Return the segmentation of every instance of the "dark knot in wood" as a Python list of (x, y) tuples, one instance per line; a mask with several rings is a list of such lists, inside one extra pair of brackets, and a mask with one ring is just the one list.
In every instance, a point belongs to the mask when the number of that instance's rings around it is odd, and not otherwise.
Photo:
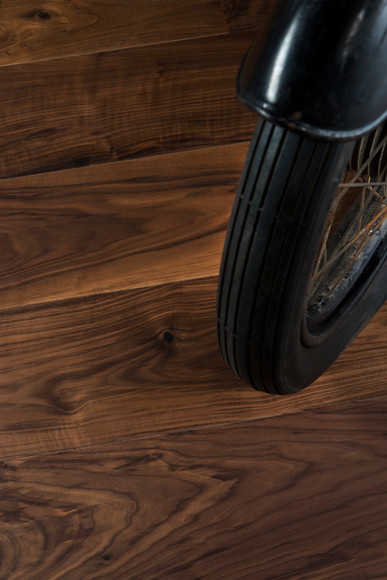
[(174, 336), (171, 332), (167, 331), (166, 330), (163, 334), (163, 338), (166, 343), (171, 344), (175, 341), (175, 337)]
[(50, 20), (52, 16), (51, 15), (48, 11), (44, 10), (40, 10), (42, 11), (37, 12), (36, 16), (41, 20)]

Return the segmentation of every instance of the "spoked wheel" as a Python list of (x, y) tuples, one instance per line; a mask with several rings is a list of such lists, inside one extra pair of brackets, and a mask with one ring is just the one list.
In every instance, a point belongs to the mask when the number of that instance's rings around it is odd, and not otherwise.
[(355, 144), (315, 140), (262, 120), (258, 125), (251, 144), (232, 213), (224, 250), (218, 290), (218, 337), (223, 356), (236, 374), (244, 381), (261, 390), (282, 394), (293, 393), (310, 384), (324, 372), (382, 305), (387, 295), (387, 124), (381, 125), (372, 133)]

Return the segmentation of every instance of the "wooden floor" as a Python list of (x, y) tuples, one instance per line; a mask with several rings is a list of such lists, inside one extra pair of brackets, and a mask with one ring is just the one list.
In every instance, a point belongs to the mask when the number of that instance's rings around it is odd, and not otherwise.
[(216, 342), (215, 307), (217, 276), (228, 218), (255, 119), (235, 98), (235, 78), (239, 63), (270, 9), (272, 0), (71, 0), (3, 0), (0, 4), (0, 270), (0, 580), (108, 579), (141, 580), (387, 580), (387, 306), (383, 309), (326, 374), (306, 390), (290, 398), (259, 394), (236, 380), (221, 359)]

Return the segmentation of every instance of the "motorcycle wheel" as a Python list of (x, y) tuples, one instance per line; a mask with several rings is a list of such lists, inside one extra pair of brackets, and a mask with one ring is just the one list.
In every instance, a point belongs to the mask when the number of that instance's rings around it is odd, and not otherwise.
[(344, 143), (314, 139), (260, 119), (252, 140), (232, 212), (224, 249), (219, 280), (217, 305), (218, 339), (223, 356), (235, 374), (245, 382), (260, 390), (276, 394), (293, 394), (311, 384), (326, 370), (380, 308), (387, 297), (387, 210), (386, 198), (387, 136), (386, 124), (356, 143)]

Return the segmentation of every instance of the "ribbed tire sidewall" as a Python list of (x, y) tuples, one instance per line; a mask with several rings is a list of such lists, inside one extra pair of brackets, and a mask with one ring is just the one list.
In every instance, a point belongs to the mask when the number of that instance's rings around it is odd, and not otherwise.
[[(358, 324), (349, 325), (328, 344), (312, 349), (302, 346), (301, 332), (310, 280), (326, 219), (343, 170), (349, 158), (353, 144), (315, 140), (266, 121), (260, 121), (253, 136), (235, 201), (226, 238), (219, 280), (217, 308), (219, 344), (224, 358), (236, 375), (256, 388), (272, 393), (286, 394), (298, 391), (316, 379), (335, 359), (362, 327)], [(368, 301), (382, 300), (380, 294), (369, 297)]]

